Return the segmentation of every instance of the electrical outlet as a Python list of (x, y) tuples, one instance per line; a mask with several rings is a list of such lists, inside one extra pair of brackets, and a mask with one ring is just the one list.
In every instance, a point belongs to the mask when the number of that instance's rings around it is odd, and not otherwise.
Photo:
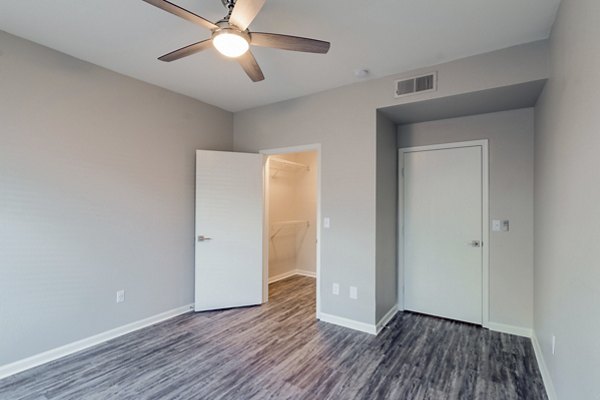
[(351, 286), (349, 290), (349, 297), (352, 299), (358, 299), (358, 292), (357, 287)]
[(116, 301), (117, 303), (121, 303), (125, 301), (125, 291), (123, 290), (118, 290), (116, 293)]
[(556, 343), (556, 339), (555, 335), (552, 335), (552, 355), (555, 355)]
[(335, 295), (339, 295), (340, 287), (338, 283), (333, 283), (332, 288), (332, 293)]

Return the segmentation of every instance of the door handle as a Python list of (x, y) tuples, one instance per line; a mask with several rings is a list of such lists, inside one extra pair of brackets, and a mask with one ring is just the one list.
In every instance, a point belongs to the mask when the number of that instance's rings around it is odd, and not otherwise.
[(470, 246), (475, 247), (480, 247), (482, 246), (482, 242), (477, 240), (474, 240), (470, 242)]
[(212, 240), (212, 238), (204, 236), (205, 235), (199, 235), (197, 239), (199, 243), (200, 242), (207, 241), (209, 240)]

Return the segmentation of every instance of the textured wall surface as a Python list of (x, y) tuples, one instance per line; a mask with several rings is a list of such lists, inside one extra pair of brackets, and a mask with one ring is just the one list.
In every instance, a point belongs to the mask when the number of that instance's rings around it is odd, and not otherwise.
[[(232, 149), (232, 114), (189, 98), (125, 77), (13, 36), (0, 32), (0, 256), (0, 365), (8, 363), (154, 315), (189, 304), (193, 301), (194, 261), (194, 181), (195, 149)], [(116, 292), (125, 289), (125, 303), (115, 304)]]
[[(596, 0), (563, 0), (551, 37), (551, 76), (536, 109), (535, 158), (535, 309), (535, 331), (559, 399), (600, 400), (598, 381), (600, 366), (600, 342), (597, 335), (600, 330), (600, 247), (598, 243), (600, 236), (600, 156), (600, 112), (600, 53), (597, 48), (600, 35), (600, 3)], [(552, 354), (552, 336), (556, 336), (556, 353)]]

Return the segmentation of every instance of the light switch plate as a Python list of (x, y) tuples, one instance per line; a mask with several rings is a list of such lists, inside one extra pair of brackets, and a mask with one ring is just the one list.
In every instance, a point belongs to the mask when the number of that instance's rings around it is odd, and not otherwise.
[(492, 231), (495, 232), (500, 232), (501, 230), (501, 221), (499, 220), (493, 220), (492, 223)]
[(509, 220), (503, 220), (502, 223), (502, 231), (507, 232), (509, 231)]
[(356, 299), (358, 298), (358, 294), (357, 287), (351, 286), (349, 292), (349, 297), (352, 299)]
[(330, 229), (330, 219), (329, 217), (325, 217), (323, 221), (324, 228), (328, 229), (329, 227)]

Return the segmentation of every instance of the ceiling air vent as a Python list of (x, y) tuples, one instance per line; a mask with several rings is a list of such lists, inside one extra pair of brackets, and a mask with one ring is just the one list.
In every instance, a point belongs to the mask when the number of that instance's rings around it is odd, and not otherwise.
[(401, 80), (395, 81), (394, 97), (397, 98), (409, 95), (433, 91), (437, 90), (437, 73), (429, 73), (431, 74), (417, 76)]

